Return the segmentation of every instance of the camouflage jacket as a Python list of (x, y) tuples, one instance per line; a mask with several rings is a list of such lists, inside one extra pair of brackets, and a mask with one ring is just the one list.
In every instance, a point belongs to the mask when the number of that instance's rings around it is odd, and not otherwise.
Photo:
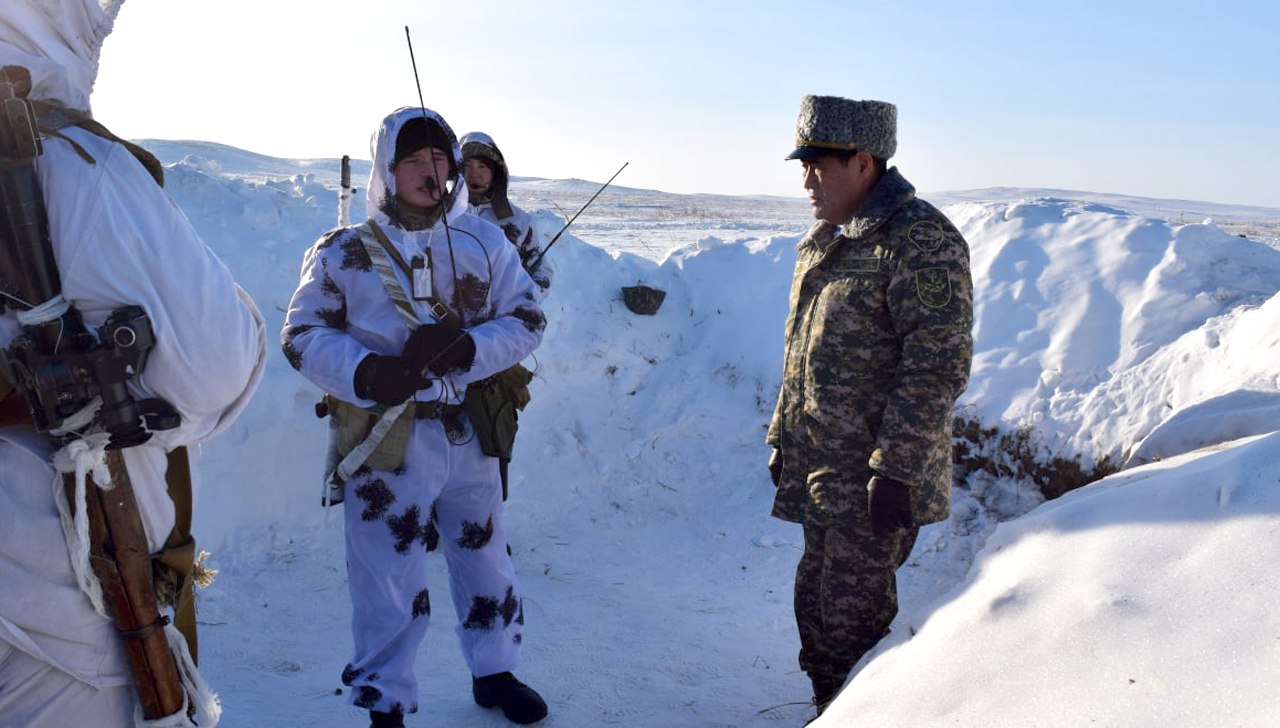
[(948, 219), (929, 203), (915, 198), (913, 187), (893, 168), (878, 181), (848, 223), (840, 227), (819, 221), (799, 244), (786, 325), (783, 383), (766, 441), (779, 450), (783, 465), (772, 515), (788, 521), (846, 523), (867, 518), (867, 481), (874, 474), (895, 478), (913, 487), (913, 510), (920, 525), (944, 519), (949, 511), (952, 459), (951, 427), (954, 403), (967, 385), (972, 355), (972, 290), (967, 243)]

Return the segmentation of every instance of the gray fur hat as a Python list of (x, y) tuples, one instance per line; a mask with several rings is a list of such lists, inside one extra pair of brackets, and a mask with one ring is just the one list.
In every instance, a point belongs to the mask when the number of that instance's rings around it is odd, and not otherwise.
[(887, 160), (896, 153), (896, 106), (887, 102), (871, 100), (852, 100), (840, 97), (807, 95), (802, 98), (796, 129), (796, 148), (786, 159), (810, 160), (833, 151), (864, 151), (876, 158)]

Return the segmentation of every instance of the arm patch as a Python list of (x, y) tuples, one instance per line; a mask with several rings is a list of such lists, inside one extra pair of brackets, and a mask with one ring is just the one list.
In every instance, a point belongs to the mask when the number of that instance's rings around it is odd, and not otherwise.
[(952, 295), (950, 282), (947, 269), (939, 267), (932, 267), (916, 271), (915, 275), (918, 297), (925, 306), (932, 308), (943, 308), (950, 302)]
[(907, 235), (908, 239), (922, 251), (927, 252), (932, 252), (939, 249), (945, 237), (945, 232), (940, 224), (932, 220), (922, 220), (913, 224), (909, 229)]

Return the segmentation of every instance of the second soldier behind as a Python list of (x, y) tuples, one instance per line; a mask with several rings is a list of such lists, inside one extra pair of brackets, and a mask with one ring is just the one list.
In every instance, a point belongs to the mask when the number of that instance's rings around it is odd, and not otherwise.
[[(555, 270), (544, 254), (545, 246), (528, 213), (511, 203), (508, 198), (510, 176), (503, 154), (490, 136), (482, 132), (470, 132), (461, 138), (461, 150), (464, 162), (463, 172), (469, 195), (470, 212), (499, 227), (518, 252), (523, 266), (538, 286), (541, 301), (547, 295)], [(504, 502), (508, 496), (509, 469), (518, 423), (518, 414), (530, 401), (529, 386), (534, 374), (522, 365), (517, 364), (482, 382), (474, 383), (468, 397), (468, 405), (485, 453), (498, 458)]]
[(506, 236), (518, 249), (523, 264), (544, 295), (550, 287), (554, 271), (549, 261), (540, 255), (544, 242), (533, 225), (532, 217), (525, 211), (511, 203), (508, 198), (510, 175), (503, 154), (489, 135), (482, 132), (470, 132), (462, 137), (461, 142), (465, 178), (469, 193), (470, 211), (501, 228)]

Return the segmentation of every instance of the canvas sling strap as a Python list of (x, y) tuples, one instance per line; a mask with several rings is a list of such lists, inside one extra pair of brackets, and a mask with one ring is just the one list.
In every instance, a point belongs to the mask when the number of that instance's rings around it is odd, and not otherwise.
[(71, 109), (49, 102), (36, 100), (30, 101), (38, 121), (40, 131), (68, 142), (78, 154), (90, 164), (95, 164), (96, 160), (79, 144), (62, 133), (63, 129), (72, 126), (77, 126), (95, 135), (122, 145), (137, 159), (162, 188), (164, 183), (164, 173), (163, 166), (155, 156), (141, 146), (117, 136), (104, 126), (85, 113)]
[[(391, 261), (412, 279), (412, 269), (375, 221), (369, 219), (360, 229), (364, 246), (369, 253), (378, 274), (389, 294), (411, 330), (417, 329), (420, 325), (402, 287), (390, 267)], [(449, 324), (457, 328), (462, 328), (462, 320), (435, 296), (426, 297), (432, 314), (438, 321)]]
[[(507, 464), (511, 457), (517, 425), (515, 410), (522, 410), (530, 400), (528, 386), (533, 374), (522, 365), (518, 363), (484, 380), (473, 382), (467, 388), (464, 405), (468, 413), (477, 439), (484, 454), (499, 459), (503, 496), (506, 501), (508, 489), (508, 475)], [(390, 259), (412, 280), (414, 271), (374, 221), (369, 221), (373, 236), (382, 248), (386, 258), (369, 253), (374, 265), (393, 299), (404, 313), (407, 308), (412, 313), (402, 288), (384, 261)], [(461, 321), (454, 313), (433, 296), (428, 295), (427, 299), (434, 317), (461, 329)], [(364, 240), (366, 249), (370, 249), (371, 243), (366, 236)], [(410, 328), (417, 328), (416, 319)], [(384, 267), (379, 268), (381, 259)]]
[[(384, 287), (406, 325), (413, 331), (421, 326), (403, 288), (394, 273), (392, 260), (408, 273), (409, 266), (375, 221), (371, 219), (357, 227), (364, 247)], [(363, 440), (341, 459), (335, 469), (335, 477), (341, 481), (345, 481), (368, 460), (411, 402), (405, 402), (385, 409)], [(433, 297), (428, 299), (431, 310), (438, 320), (457, 323), (457, 317), (437, 299)]]

